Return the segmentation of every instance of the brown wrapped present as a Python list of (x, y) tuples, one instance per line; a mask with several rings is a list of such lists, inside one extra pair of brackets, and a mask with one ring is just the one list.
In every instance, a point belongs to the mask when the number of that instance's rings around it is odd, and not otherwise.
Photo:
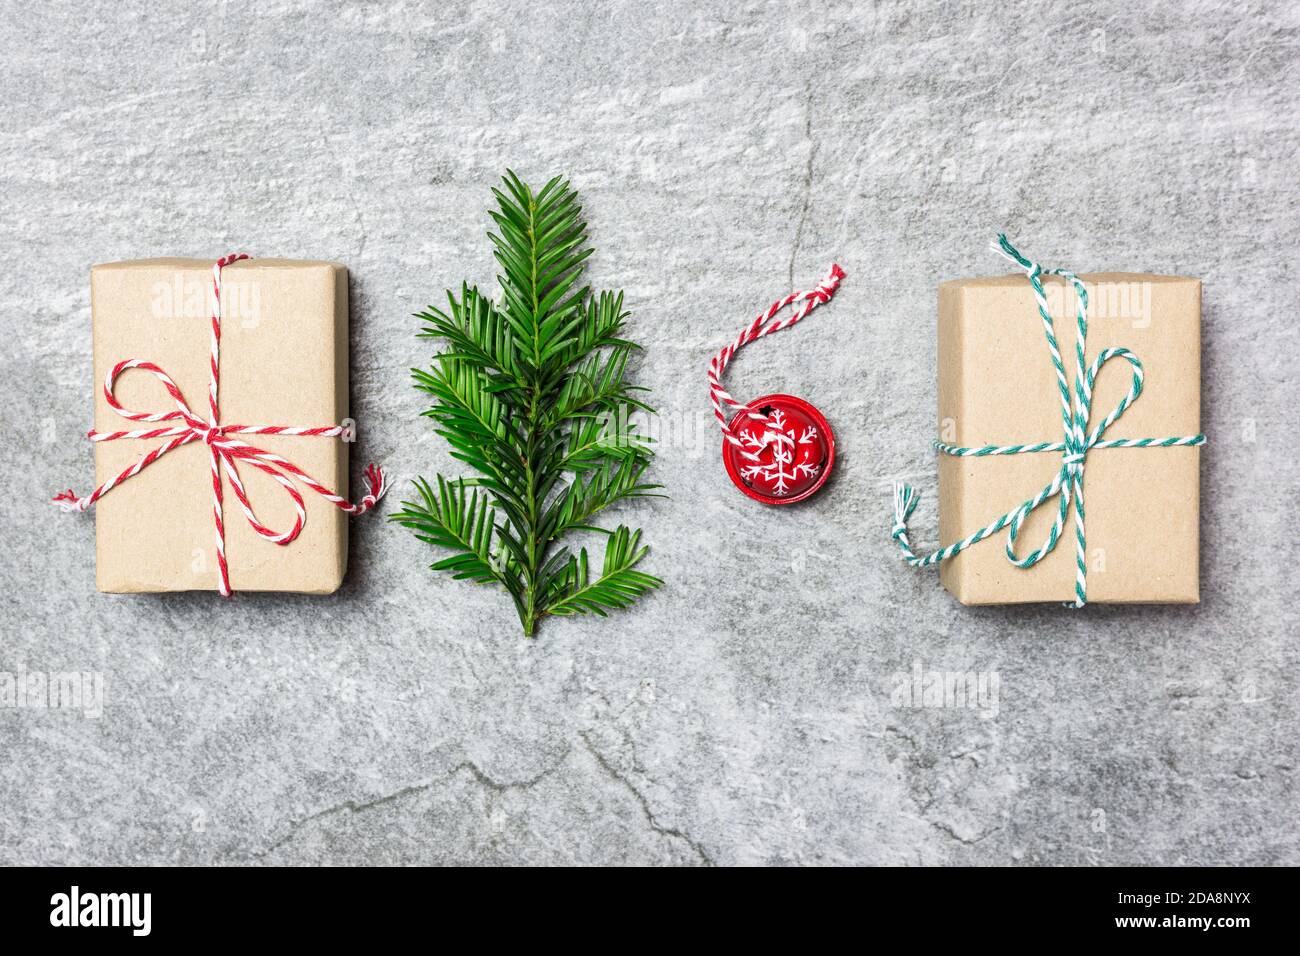
[(894, 538), (914, 567), (941, 564), (941, 583), (965, 605), (1051, 601), (1196, 603), (1199, 598), (1199, 490), (1200, 400), (1200, 281), (1192, 278), (1120, 273), (1075, 276), (1063, 270), (1045, 270), (1022, 256), (1001, 236), (999, 250), (1025, 271), (1018, 275), (944, 282), (939, 289), (939, 537), (950, 545), (925, 556), (913, 552), (906, 524), (920, 497), (908, 486), (896, 488)]
[(131, 592), (232, 589), (329, 593), (340, 587), (347, 563), (347, 514), (367, 511), (383, 493), (383, 475), (371, 465), (366, 498), (355, 504), (346, 501), (348, 448), (348, 308), (346, 268), (334, 263), (238, 257), (218, 261), (169, 258), (96, 265), (91, 273), (94, 356), (96, 491), (82, 499), (69, 491), (58, 498), (69, 509), (84, 510), (97, 502), (97, 585), (102, 592)]

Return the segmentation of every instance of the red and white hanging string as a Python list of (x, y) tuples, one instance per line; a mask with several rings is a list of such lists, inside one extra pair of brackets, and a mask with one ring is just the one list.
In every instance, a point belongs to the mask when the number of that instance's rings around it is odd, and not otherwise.
[[(200, 440), (209, 447), (213, 498), (213, 511), (220, 594), (230, 596), (231, 592), (225, 546), (222, 473), (229, 479), (244, 516), (256, 532), (276, 544), (287, 545), (301, 533), (307, 517), (303, 499), (294, 478), (348, 514), (359, 515), (371, 509), (387, 490), (383, 471), (372, 463), (364, 471), (369, 492), (355, 504), (335, 493), (288, 460), (231, 436), (238, 434), (339, 438), (346, 432), (342, 425), (311, 427), (256, 425), (224, 425), (220, 423), (218, 395), (222, 303), (222, 269), (227, 265), (250, 257), (242, 253), (229, 255), (217, 260), (213, 267), (214, 306), (211, 321), (209, 419), (205, 422), (193, 413), (173, 380), (158, 365), (135, 358), (117, 363), (109, 372), (104, 383), (104, 395), (110, 407), (127, 420), (150, 423), (180, 421), (184, 424), (128, 431), (100, 432), (92, 429), (87, 437), (94, 442), (128, 439), (169, 439), (83, 498), (68, 489), (52, 499), (67, 511), (85, 511), (116, 486), (135, 476), (173, 449)], [(237, 469), (242, 460), (272, 477), (288, 493), (295, 510), (294, 524), (288, 530), (278, 532), (264, 525), (255, 514)], [(123, 407), (114, 396), (116, 379), (129, 369), (142, 369), (160, 380), (176, 405), (176, 411), (153, 413), (134, 412)]]
[[(765, 415), (734, 399), (722, 386), (721, 379), (735, 352), (751, 342), (790, 327), (803, 319), (815, 308), (831, 299), (844, 276), (843, 270), (833, 263), (827, 274), (819, 284), (811, 290), (794, 292), (773, 303), (740, 332), (735, 340), (716, 354), (710, 362), (708, 370), (711, 403), (725, 439), (734, 446), (742, 457), (755, 462), (759, 459), (759, 453), (746, 449), (740, 439), (729, 425), (724, 405), (736, 411), (747, 411), (747, 418), (766, 423)], [(787, 317), (782, 319), (773, 318), (780, 310), (796, 303), (803, 303)]]

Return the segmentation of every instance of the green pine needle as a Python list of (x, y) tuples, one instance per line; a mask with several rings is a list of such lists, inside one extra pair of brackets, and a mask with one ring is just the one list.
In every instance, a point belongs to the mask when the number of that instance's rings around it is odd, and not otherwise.
[[(558, 176), (536, 193), (508, 170), (491, 216), (498, 230), (489, 234), (499, 268), (500, 298), (496, 304), (468, 284), (448, 294), (446, 308), (431, 307), (417, 316), (424, 324), (419, 336), (443, 340), (446, 346), (426, 369), (412, 369), (415, 388), (432, 398), (425, 412), (457, 458), (478, 474), (455, 480), (436, 475), (436, 487), (416, 478), (417, 497), (390, 518), (412, 530), (419, 539), (451, 553), (430, 566), (458, 578), (503, 587), (514, 601), (525, 635), (532, 636), (540, 618), (620, 610), (663, 582), (635, 568), (649, 550), (639, 543), (641, 532), (619, 525), (613, 532), (592, 523), (597, 513), (618, 501), (655, 495), (660, 486), (643, 480), (653, 455), (650, 438), (638, 433), (628, 417), (637, 412), (654, 413), (626, 377), (629, 357), (638, 347), (621, 336), (627, 319), (621, 291), (593, 293), (581, 280), (590, 249), (576, 193)], [(606, 536), (600, 571), (592, 570), (585, 546), (575, 556), (559, 542), (569, 532), (599, 532)]]

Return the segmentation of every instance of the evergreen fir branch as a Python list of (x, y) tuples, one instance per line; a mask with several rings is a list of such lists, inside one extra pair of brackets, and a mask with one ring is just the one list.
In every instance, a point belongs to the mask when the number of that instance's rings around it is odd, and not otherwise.
[(550, 504), (540, 526), (549, 533), (557, 537), (571, 530), (603, 531), (586, 523), (601, 510), (621, 500), (638, 497), (662, 497), (656, 493), (662, 486), (641, 481), (648, 466), (648, 460), (629, 457), (616, 464), (607, 460), (597, 469), (585, 475), (577, 475), (569, 487)]
[(488, 377), (471, 364), (455, 361), (442, 361), (428, 371), (417, 369), (411, 370), (418, 389), (433, 395), (438, 400), (425, 414), (438, 420), (447, 430), (446, 436), (455, 444), (459, 442), (475, 447), (491, 445), (513, 454), (522, 441), (508, 420), (506, 406), (489, 387)]
[(575, 195), (557, 176), (536, 196), (510, 171), (505, 178), (508, 195), (494, 188), (499, 208), (491, 214), (501, 233), (488, 235), (495, 248), (495, 257), (505, 273), (500, 278), (507, 317), (527, 350), (530, 345), (533, 369), (542, 370), (547, 355), (563, 331), (570, 330), (570, 315), (587, 295), (586, 287), (574, 288), (581, 276), (581, 264), (592, 252), (584, 247), (585, 227)]
[(652, 457), (648, 439), (638, 434), (633, 425), (621, 416), (615, 416), (612, 423), (608, 417), (585, 416), (571, 423), (564, 455), (560, 462), (562, 469), (580, 471), (599, 466), (609, 459), (646, 458)]
[[(452, 482), (437, 475), (437, 491), (421, 479), (415, 483), (420, 496), (392, 517), (423, 540), (452, 554), (431, 566), (460, 578), (503, 586), (512, 596), (526, 636), (546, 614), (604, 613), (627, 605), (662, 582), (634, 568), (647, 553), (637, 532), (621, 526), (611, 532), (592, 523), (598, 513), (618, 501), (655, 495), (659, 487), (644, 480), (653, 454), (648, 438), (638, 433), (629, 415), (654, 412), (628, 380), (629, 357), (638, 347), (623, 336), (627, 319), (622, 292), (592, 292), (581, 280), (591, 250), (576, 193), (558, 176), (536, 193), (509, 170), (498, 190), (490, 240), (499, 270), (500, 298), (496, 303), (465, 283), (457, 295), (448, 290), (445, 309), (432, 306), (417, 315), (423, 324), (419, 336), (443, 340), (446, 346), (426, 369), (412, 369), (415, 387), (433, 398), (425, 413), (451, 448), (451, 454), (476, 473)], [(592, 580), (585, 548), (573, 555), (559, 540), (569, 532), (598, 531), (607, 536), (602, 571)]]
[(604, 291), (597, 296), (588, 300), (586, 306), (586, 320), (580, 329), (578, 341), (574, 347), (574, 358), (589, 354), (595, 349), (611, 346), (619, 346), (631, 349), (639, 349), (637, 345), (620, 337), (623, 325), (629, 314), (623, 311), (623, 294)]
[(552, 600), (547, 609), (547, 613), (561, 616), (591, 613), (604, 617), (608, 610), (625, 608), (638, 597), (662, 584), (662, 580), (634, 569), (649, 549), (639, 545), (640, 531), (632, 531), (620, 525), (607, 540), (602, 569), (598, 578), (590, 580), (587, 551), (584, 547), (576, 558), (570, 558), (563, 570), (554, 577), (548, 590)]
[(622, 406), (653, 412), (650, 406), (634, 397), (633, 392), (646, 390), (642, 387), (629, 385), (625, 380), (625, 371), (630, 349), (619, 345), (603, 356), (598, 352), (585, 359), (570, 375), (562, 387), (548, 419), (549, 424), (555, 424), (580, 415), (590, 415), (595, 408), (617, 413)]
[(527, 384), (518, 367), (519, 359), (514, 334), (509, 324), (476, 288), (463, 285), (459, 300), (448, 290), (448, 312), (432, 306), (416, 316), (427, 323), (418, 335), (424, 338), (443, 338), (452, 348), (435, 356), (440, 361), (460, 361), (478, 366), (490, 374), (498, 391), (513, 387), (524, 388)]
[(451, 570), (456, 579), (467, 579), (482, 583), (494, 582), (502, 584), (513, 594), (521, 592), (516, 575), (491, 553), (496, 511), (490, 507), (489, 496), (475, 491), (467, 495), (465, 482), (449, 482), (438, 474), (436, 494), (424, 479), (414, 480), (421, 501), (403, 501), (401, 510), (393, 514), (392, 520), (413, 530), (420, 540), (455, 552), (431, 566), (431, 570)]

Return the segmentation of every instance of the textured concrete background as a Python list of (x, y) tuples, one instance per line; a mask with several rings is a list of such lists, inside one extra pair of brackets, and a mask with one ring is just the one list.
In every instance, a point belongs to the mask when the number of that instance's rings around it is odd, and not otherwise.
[[(107, 687), (101, 719), (13, 706), (0, 710), (0, 861), (8, 863), (1297, 863), (1296, 453), (1297, 13), (1293, 5), (1103, 3), (1086, 15), (1072, 2), (941, 5), (399, 3), (373, 6), (262, 4), (66, 4), (35, 14), (11, 0), (0, 5), (0, 43), (6, 53), (0, 156), (3, 464), (0, 671), (102, 671)], [(426, 571), (433, 556), (404, 530), (369, 518), (355, 523), (350, 580), (337, 596), (105, 596), (94, 592), (93, 522), (46, 506), (54, 489), (91, 486), (89, 265), (122, 258), (228, 252), (340, 259), (353, 271), (353, 408), (363, 430), (358, 453), (404, 478), (453, 465), (423, 419), (405, 370), (428, 359), (411, 314), (463, 279), (488, 283), (487, 191), (508, 163), (534, 182), (564, 171), (583, 193), (596, 247), (590, 280), (626, 290), (645, 353), (638, 371), (673, 430), (653, 471), (673, 497), (636, 508), (665, 589), (614, 620), (547, 621), (537, 641), (524, 642), (505, 598)], [(943, 278), (1005, 271), (986, 244), (999, 226), (1049, 264), (1199, 274), (1205, 281), (1204, 603), (1197, 608), (960, 608), (930, 576), (902, 568), (888, 539), (887, 482), (906, 474), (931, 494), (935, 286)], [(839, 298), (806, 325), (742, 356), (728, 380), (741, 396), (788, 388), (830, 414), (843, 451), (834, 482), (808, 506), (774, 512), (747, 502), (727, 482), (705, 405), (708, 355), (776, 294), (817, 280), (833, 256), (850, 272)], [(894, 674), (924, 669), (998, 673), (997, 715), (894, 706)], [(933, 494), (919, 512), (921, 540), (934, 541)]]

